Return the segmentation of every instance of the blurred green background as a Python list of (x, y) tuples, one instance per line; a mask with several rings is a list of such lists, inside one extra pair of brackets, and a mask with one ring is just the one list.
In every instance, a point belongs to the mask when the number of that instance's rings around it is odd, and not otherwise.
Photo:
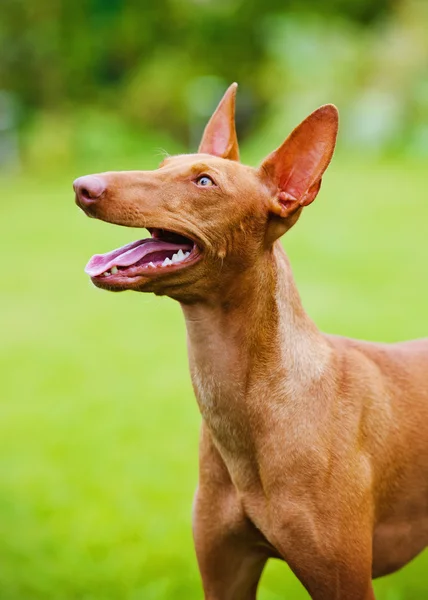
[[(141, 237), (141, 233), (87, 219), (74, 205), (71, 184), (76, 176), (107, 169), (155, 168), (163, 153), (194, 150), (206, 119), (230, 81), (239, 81), (238, 124), (243, 160), (254, 165), (285, 138), (290, 129), (321, 103), (336, 102), (342, 115), (337, 153), (325, 178), (321, 195), (284, 240), (307, 311), (323, 330), (362, 338), (391, 341), (428, 335), (427, 307), (428, 2), (408, 0), (245, 1), (241, 0), (84, 0), (75, 3), (62, 0), (1, 0), (0, 11), (0, 168), (3, 275), (1, 282), (0, 515), (0, 600), (196, 599), (202, 596), (191, 539), (191, 502), (197, 478), (197, 441), (200, 420), (188, 376), (184, 325), (179, 306), (172, 301), (139, 294), (109, 294), (93, 288), (82, 271), (88, 257)], [(376, 582), (377, 597), (382, 600), (411, 600), (428, 598), (428, 557), (425, 553), (401, 572)], [(261, 600), (309, 597), (284, 564), (271, 561), (262, 579)]]

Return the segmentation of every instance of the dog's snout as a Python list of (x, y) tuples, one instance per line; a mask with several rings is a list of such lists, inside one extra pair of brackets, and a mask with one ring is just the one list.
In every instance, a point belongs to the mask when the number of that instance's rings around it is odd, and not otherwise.
[(83, 207), (89, 206), (98, 200), (106, 190), (106, 183), (99, 177), (91, 175), (80, 177), (74, 181), (73, 186), (76, 196), (76, 202)]

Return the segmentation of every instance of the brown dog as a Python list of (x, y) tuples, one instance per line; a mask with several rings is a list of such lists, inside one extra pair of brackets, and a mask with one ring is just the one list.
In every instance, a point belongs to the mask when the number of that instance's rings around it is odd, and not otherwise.
[(203, 420), (200, 450), (200, 479), (194, 506), (194, 539), (206, 600), (254, 600), (258, 582), (268, 557), (285, 559), (314, 600), (373, 600), (372, 578), (398, 570), (420, 552), (428, 543), (428, 339), (389, 345), (377, 344), (322, 334), (304, 312), (280, 238), (297, 220), (303, 208), (314, 200), (334, 150), (338, 124), (337, 108), (329, 104), (313, 112), (257, 170), (240, 164), (234, 120), (236, 84), (231, 85), (206, 127), (198, 154), (167, 157), (156, 171), (113, 172), (79, 178), (74, 184), (77, 202), (88, 215), (121, 225), (148, 228), (152, 237), (91, 259), (86, 269), (95, 285), (112, 291), (133, 290), (171, 296), (181, 303), (187, 326), (190, 372)]

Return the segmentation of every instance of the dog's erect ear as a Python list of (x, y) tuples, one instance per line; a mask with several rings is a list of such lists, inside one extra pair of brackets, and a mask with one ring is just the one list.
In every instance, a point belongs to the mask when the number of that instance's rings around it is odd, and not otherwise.
[(282, 145), (265, 159), (260, 167), (260, 174), (274, 192), (269, 207), (270, 212), (284, 221), (282, 234), (297, 220), (301, 208), (310, 204), (315, 198), (320, 188), (323, 174), (330, 162), (334, 151), (338, 128), (338, 112), (336, 107), (330, 103), (319, 108), (312, 113), (299, 125), (292, 132)]
[(239, 161), (239, 150), (235, 126), (235, 103), (237, 83), (233, 83), (227, 90), (208, 123), (204, 131), (198, 152), (205, 153), (232, 160)]

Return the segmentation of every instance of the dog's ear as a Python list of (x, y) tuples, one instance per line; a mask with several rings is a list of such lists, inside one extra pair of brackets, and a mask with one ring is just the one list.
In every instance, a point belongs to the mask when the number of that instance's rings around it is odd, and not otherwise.
[(315, 198), (319, 191), (323, 174), (330, 162), (334, 151), (338, 128), (338, 112), (336, 107), (330, 103), (319, 108), (312, 113), (299, 125), (295, 128), (282, 145), (265, 159), (260, 167), (260, 175), (273, 192), (269, 208), (270, 213), (279, 218), (282, 223), (283, 233), (297, 220), (302, 207), (309, 205)]
[(198, 153), (205, 153), (232, 160), (239, 161), (239, 150), (235, 126), (235, 103), (237, 83), (233, 83), (227, 90), (205, 128), (199, 148)]

